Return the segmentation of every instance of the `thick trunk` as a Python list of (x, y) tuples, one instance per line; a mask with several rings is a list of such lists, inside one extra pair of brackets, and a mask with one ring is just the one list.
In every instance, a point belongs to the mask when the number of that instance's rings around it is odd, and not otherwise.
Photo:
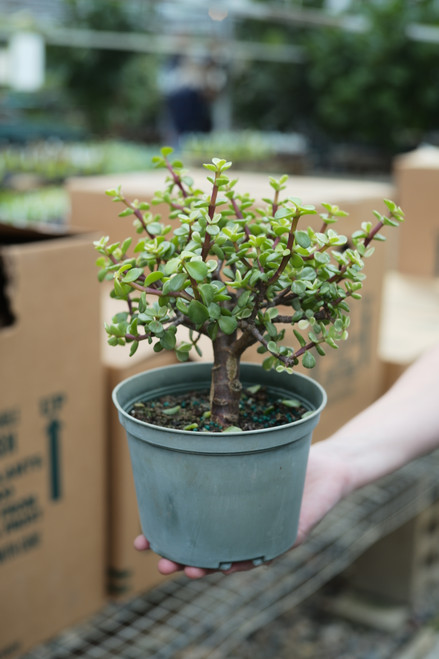
[(226, 335), (221, 333), (213, 343), (214, 355), (214, 364), (212, 370), (210, 401), (212, 420), (224, 428), (233, 425), (237, 426), (239, 417), (239, 405), (241, 393), (241, 384), (239, 378), (239, 358), (232, 352), (231, 347), (237, 337), (234, 335)]

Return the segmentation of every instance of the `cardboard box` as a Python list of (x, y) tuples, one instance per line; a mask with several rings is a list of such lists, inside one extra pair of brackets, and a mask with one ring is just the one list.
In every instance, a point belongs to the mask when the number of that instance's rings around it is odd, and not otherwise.
[[(106, 407), (109, 480), (108, 501), (108, 566), (107, 585), (109, 595), (114, 598), (126, 598), (154, 587), (167, 578), (160, 574), (157, 569), (158, 556), (152, 552), (137, 552), (133, 546), (133, 540), (141, 531), (129, 450), (125, 431), (119, 421), (116, 409), (112, 402), (111, 395), (113, 389), (120, 381), (146, 370), (179, 363), (174, 352), (166, 351), (155, 354), (150, 346), (142, 344), (134, 356), (129, 357), (129, 346), (110, 347), (107, 342), (105, 330), (102, 335), (101, 353), (106, 373)], [(101, 295), (102, 325), (104, 321), (109, 322), (115, 313), (126, 310), (124, 302), (111, 299), (108, 295), (108, 288), (104, 286)]]
[(99, 292), (89, 235), (46, 236), (36, 232), (22, 232), (0, 227), (0, 236), (0, 464), (0, 656), (10, 659), (94, 613), (105, 603), (104, 572), (105, 534), (103, 399), (103, 372), (100, 360)]
[(384, 366), (382, 389), (382, 394), (393, 384), (409, 365), (413, 363), (421, 354), (439, 342), (439, 278), (430, 278), (410, 276), (394, 271), (386, 273), (384, 282), (383, 297), (383, 308), (380, 327), (379, 354)]
[(397, 157), (394, 162), (394, 169), (398, 203), (405, 212), (406, 220), (400, 228), (397, 269), (404, 274), (426, 277), (439, 276), (439, 216), (436, 198), (439, 181), (439, 148), (427, 146)]
[(388, 535), (381, 538), (362, 554), (348, 569), (346, 575), (350, 586), (357, 591), (384, 601), (408, 605), (415, 607), (423, 603), (428, 595), (439, 583), (439, 502), (436, 501), (410, 520)]
[[(116, 188), (121, 185), (122, 191), (128, 200), (138, 199), (142, 201), (150, 202), (154, 195), (155, 191), (163, 188), (167, 173), (163, 170), (152, 170), (140, 173), (72, 178), (66, 181), (66, 189), (68, 193), (70, 202), (70, 224), (84, 230), (96, 232), (99, 236), (109, 235), (112, 242), (123, 241), (128, 235), (132, 235), (132, 217), (121, 218), (117, 215), (125, 208), (121, 202), (114, 202), (112, 198), (105, 194), (106, 190)], [(151, 208), (154, 213), (168, 216), (168, 208), (164, 203)]]

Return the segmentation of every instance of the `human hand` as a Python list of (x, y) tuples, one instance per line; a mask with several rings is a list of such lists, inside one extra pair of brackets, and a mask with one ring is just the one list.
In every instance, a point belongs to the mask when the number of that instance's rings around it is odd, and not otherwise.
[[(186, 566), (162, 557), (159, 560), (157, 567), (159, 572), (164, 575), (172, 574), (176, 572), (183, 571), (188, 578), (197, 579), (219, 570), (201, 568), (190, 566)], [(230, 574), (234, 572), (248, 570), (254, 567), (251, 561), (233, 563), (231, 568), (222, 572), (225, 574)], [(138, 535), (134, 541), (134, 547), (139, 551), (144, 551), (150, 549), (149, 541), (145, 537), (144, 535)]]
[[(294, 547), (303, 542), (314, 527), (336, 504), (347, 492), (349, 488), (349, 475), (346, 461), (330, 445), (329, 439), (325, 442), (320, 442), (312, 446), (310, 451), (303, 497), (297, 538)], [(168, 575), (182, 570), (188, 578), (197, 579), (203, 577), (215, 571), (215, 570), (182, 565), (162, 557), (158, 563), (158, 569), (161, 574)], [(233, 563), (231, 568), (223, 572), (227, 574), (255, 569), (251, 561)], [(150, 549), (149, 541), (143, 535), (139, 535), (134, 542), (134, 547), (141, 552)]]

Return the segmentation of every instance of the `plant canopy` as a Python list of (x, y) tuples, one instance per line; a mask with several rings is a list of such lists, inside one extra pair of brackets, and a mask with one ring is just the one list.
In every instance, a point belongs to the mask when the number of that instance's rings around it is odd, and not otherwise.
[[(156, 167), (166, 168), (168, 173), (163, 190), (156, 192), (151, 204), (125, 198), (120, 188), (106, 191), (115, 201), (126, 206), (118, 215), (132, 218), (139, 239), (134, 244), (131, 236), (122, 242), (111, 243), (107, 236), (94, 243), (98, 253), (99, 279), (113, 281), (112, 297), (127, 301), (126, 311), (118, 313), (105, 326), (111, 346), (130, 344), (132, 356), (144, 340), (153, 346), (154, 351), (175, 350), (178, 360), (187, 361), (192, 349), (200, 353), (199, 338), (205, 334), (212, 342), (214, 358), (210, 398), (212, 419), (222, 427), (237, 426), (240, 394), (239, 363), (245, 349), (257, 343), (259, 353), (265, 353), (264, 368), (290, 372), (299, 362), (312, 369), (318, 356), (348, 337), (350, 300), (359, 298), (364, 279), (364, 261), (375, 251), (371, 242), (385, 240), (380, 230), (386, 226), (397, 226), (403, 219), (403, 212), (393, 201), (385, 200), (387, 215), (374, 210), (374, 221), (365, 221), (348, 237), (335, 231), (336, 221), (347, 214), (336, 205), (322, 203), (322, 211), (286, 194), (288, 177), (270, 178), (272, 197), (257, 202), (248, 194), (236, 193), (236, 182), (228, 174), (233, 163), (217, 158), (205, 165), (209, 191), (198, 189), (179, 161), (170, 159), (172, 149), (165, 146), (153, 160)], [(169, 206), (169, 217), (154, 215), (154, 206), (163, 203)], [(308, 216), (317, 216), (319, 226), (316, 231), (305, 223)], [(189, 328), (188, 339), (179, 340), (178, 326)]]

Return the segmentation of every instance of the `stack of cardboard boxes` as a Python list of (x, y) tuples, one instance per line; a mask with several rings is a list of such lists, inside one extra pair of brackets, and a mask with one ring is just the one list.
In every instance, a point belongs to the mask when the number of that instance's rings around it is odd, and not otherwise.
[(383, 309), (380, 333), (379, 354), (384, 366), (383, 390), (387, 389), (415, 359), (439, 341), (439, 212), (436, 206), (436, 193), (439, 182), (439, 149), (427, 146), (397, 157), (394, 164), (397, 200), (405, 213), (406, 220), (398, 230), (397, 262), (386, 277), (383, 293)]
[(100, 356), (99, 306), (100, 292), (96, 280), (94, 258), (90, 245), (90, 235), (54, 235), (41, 232), (16, 230), (0, 225), (0, 624), (0, 657), (9, 659), (20, 655), (39, 642), (93, 614), (105, 604), (105, 541), (106, 533), (104, 417), (104, 376)]

